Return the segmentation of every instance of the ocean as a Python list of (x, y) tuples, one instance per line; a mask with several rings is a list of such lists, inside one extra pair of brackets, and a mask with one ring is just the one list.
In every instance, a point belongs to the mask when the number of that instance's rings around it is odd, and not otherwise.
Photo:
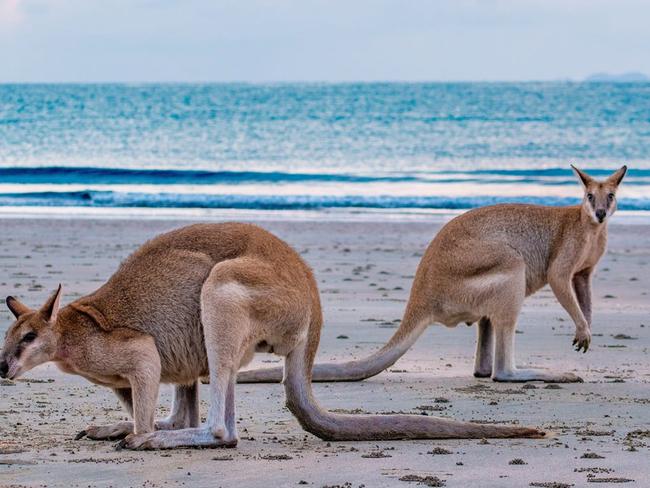
[(568, 164), (572, 163), (601, 178), (626, 163), (630, 169), (619, 195), (619, 209), (650, 212), (650, 83), (555, 83), (534, 83), (156, 84), (129, 85), (125, 84), (0, 84), (0, 207), (165, 208), (289, 210), (366, 209), (456, 210), (500, 202), (526, 202), (550, 205), (577, 204), (582, 191)]

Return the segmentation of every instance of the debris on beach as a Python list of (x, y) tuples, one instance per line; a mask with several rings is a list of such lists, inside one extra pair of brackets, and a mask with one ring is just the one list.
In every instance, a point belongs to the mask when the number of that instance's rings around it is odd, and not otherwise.
[(420, 485), (431, 487), (442, 487), (446, 486), (446, 480), (441, 479), (436, 476), (422, 476), (412, 474), (406, 475), (399, 478), (400, 481), (411, 482), (416, 482)]

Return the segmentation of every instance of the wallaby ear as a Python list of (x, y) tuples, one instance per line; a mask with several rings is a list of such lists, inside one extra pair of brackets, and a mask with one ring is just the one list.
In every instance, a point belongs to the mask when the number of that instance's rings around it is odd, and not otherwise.
[(59, 308), (62, 289), (62, 285), (60, 283), (57, 289), (48, 299), (45, 304), (41, 307), (40, 312), (47, 322), (55, 323)]
[(12, 296), (8, 296), (6, 299), (7, 306), (13, 315), (17, 318), (26, 313), (31, 311), (31, 309), (17, 299)]
[(612, 183), (617, 186), (620, 185), (621, 182), (626, 174), (627, 170), (627, 166), (625, 165), (618, 170), (610, 176), (608, 177), (606, 181), (610, 183)]
[(571, 167), (580, 180), (582, 184), (586, 187), (595, 180), (590, 176), (576, 167), (572, 164), (571, 163)]

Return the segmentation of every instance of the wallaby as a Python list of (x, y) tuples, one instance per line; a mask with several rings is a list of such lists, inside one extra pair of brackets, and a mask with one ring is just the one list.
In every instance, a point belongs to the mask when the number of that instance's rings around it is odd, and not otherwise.
[[(134, 421), (105, 426), (89, 426), (77, 436), (98, 439), (123, 438), (118, 447), (135, 449), (234, 446), (237, 442), (234, 397), (237, 369), (250, 361), (255, 351), (273, 352), (285, 357), (285, 387), (288, 407), (306, 430), (326, 440), (365, 440), (435, 438), (540, 437), (545, 433), (533, 428), (470, 423), (413, 415), (343, 415), (321, 410), (312, 395), (311, 372), (320, 336), (322, 317), (318, 288), (311, 270), (290, 246), (265, 230), (245, 223), (195, 224), (159, 236), (146, 243), (123, 262), (116, 273), (100, 289), (60, 309), (61, 286), (39, 310), (32, 310), (11, 296), (5, 301), (17, 320), (9, 327), (0, 357), (0, 376), (12, 379), (49, 360), (66, 372), (80, 375), (95, 383), (112, 388)], [(160, 382), (176, 384), (172, 411), (168, 419), (153, 421)], [(209, 375), (211, 403), (205, 425), (199, 426), (198, 378)]]
[[(584, 197), (580, 206), (554, 207), (518, 204), (504, 204), (484, 207), (471, 210), (453, 219), (444, 226), (429, 245), (418, 267), (400, 327), (385, 346), (367, 358), (342, 363), (316, 364), (312, 374), (312, 381), (357, 381), (374, 376), (392, 365), (407, 351), (429, 324), (437, 322), (451, 328), (462, 322), (471, 325), (478, 321), (478, 336), (473, 376), (507, 382), (541, 381), (550, 382), (582, 382), (576, 374), (552, 372), (536, 369), (520, 369), (515, 366), (514, 340), (517, 318), (525, 298), (534, 293), (548, 283), (559, 302), (575, 323), (576, 331), (573, 341), (577, 351), (588, 350), (591, 339), (591, 278), (596, 265), (606, 250), (608, 217), (616, 210), (616, 192), (627, 170), (625, 165), (601, 183), (572, 165), (573, 169), (584, 187)], [(281, 368), (241, 371), (237, 377), (240, 383), (281, 381)]]

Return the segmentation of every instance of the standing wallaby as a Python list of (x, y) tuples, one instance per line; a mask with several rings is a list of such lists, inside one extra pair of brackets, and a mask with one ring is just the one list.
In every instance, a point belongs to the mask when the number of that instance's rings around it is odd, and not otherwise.
[[(170, 448), (184, 446), (234, 446), (237, 442), (234, 397), (237, 369), (250, 361), (255, 351), (273, 352), (286, 357), (284, 380), (288, 407), (306, 430), (326, 440), (364, 440), (434, 438), (541, 437), (543, 432), (527, 427), (486, 425), (413, 415), (339, 415), (321, 409), (312, 396), (311, 371), (319, 341), (322, 318), (318, 289), (312, 272), (295, 251), (277, 237), (254, 225), (228, 223), (191, 225), (156, 237), (135, 251), (101, 288), (59, 310), (61, 286), (40, 310), (32, 310), (11, 296), (6, 303), (17, 319), (8, 330), (0, 359), (0, 375), (12, 379), (45, 362), (54, 361), (61, 369), (113, 389), (134, 421), (105, 426), (90, 426), (77, 436), (95, 439), (123, 438), (118, 447), (137, 449)], [(153, 421), (160, 382), (176, 384), (171, 416), (163, 420)], [(198, 378), (209, 375), (211, 403), (206, 424), (199, 427)]]
[[(418, 267), (408, 302), (400, 327), (384, 347), (367, 358), (341, 363), (314, 365), (312, 381), (357, 381), (376, 375), (393, 364), (406, 352), (428, 325), (437, 322), (449, 327), (465, 322), (470, 325), (478, 321), (478, 337), (474, 369), (475, 377), (491, 377), (496, 381), (518, 382), (539, 380), (549, 382), (581, 382), (581, 378), (571, 373), (560, 373), (534, 369), (520, 369), (515, 366), (514, 344), (516, 321), (525, 298), (534, 293), (548, 283), (559, 302), (575, 322), (576, 332), (573, 341), (577, 351), (588, 349), (591, 339), (591, 276), (606, 247), (608, 218), (616, 209), (616, 192), (628, 168), (624, 166), (600, 183), (572, 165), (584, 188), (584, 196), (581, 206), (553, 207), (516, 204), (495, 205), (471, 210), (453, 219), (443, 227), (430, 244)], [(272, 382), (281, 380), (281, 368), (240, 372), (238, 382)]]

